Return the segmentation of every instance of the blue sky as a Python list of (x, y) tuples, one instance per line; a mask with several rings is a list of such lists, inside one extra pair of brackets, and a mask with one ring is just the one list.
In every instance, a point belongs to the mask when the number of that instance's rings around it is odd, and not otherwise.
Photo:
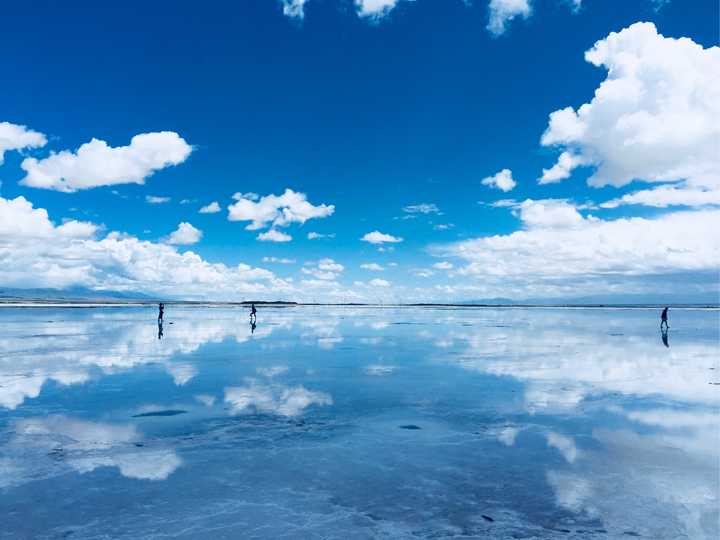
[[(25, 214), (41, 218), (16, 202), (18, 197), (46, 211), (55, 228), (68, 220), (93, 224), (93, 231), (73, 236), (65, 250), (28, 252), (33, 225), (4, 229), (5, 261), (27, 256), (24, 268), (0, 274), (0, 286), (77, 286), (136, 290), (179, 297), (444, 300), (504, 296), (519, 298), (645, 293), (666, 277), (692, 294), (711, 295), (717, 286), (718, 247), (711, 237), (685, 242), (717, 217), (718, 166), (711, 147), (718, 142), (717, 109), (710, 102), (719, 82), (706, 74), (717, 66), (717, 1), (655, 1), (475, 0), (360, 1), (308, 0), (301, 7), (272, 0), (248, 0), (241, 2), (130, 2), (122, 4), (30, 2), (5, 6), (0, 121), (44, 135), (45, 144), (6, 143), (0, 178), (5, 222), (19, 223)], [(110, 184), (67, 191), (29, 179), (30, 158), (44, 174), (73, 175), (55, 162), (43, 163), (54, 152), (75, 152), (95, 137), (113, 148), (127, 146), (135, 135), (172, 132), (188, 145), (187, 154)], [(665, 134), (648, 122), (622, 142), (611, 132), (604, 140), (568, 135), (564, 122), (550, 127), (549, 113), (589, 102), (608, 76), (607, 62), (620, 62), (629, 50), (646, 69), (620, 82), (639, 81), (643, 95), (633, 102), (627, 84), (623, 89), (623, 113), (615, 119), (612, 106), (599, 104), (584, 124), (593, 132), (641, 117), (656, 91), (660, 108), (649, 108), (657, 127), (680, 122)], [(208, 264), (249, 265), (252, 276), (237, 290), (232, 272), (205, 279), (205, 269), (176, 282), (170, 253), (166, 268), (139, 268), (115, 251), (100, 262), (93, 258), (113, 231), (161, 250), (191, 251)], [(287, 189), (304, 194), (313, 207), (335, 207), (328, 215), (246, 229), (250, 221), (228, 221), (228, 210), (236, 193), (279, 196)], [(648, 240), (648, 276), (623, 254), (646, 250), (643, 245), (562, 253), (570, 230), (608, 225), (605, 232), (571, 235), (580, 243)], [(604, 64), (594, 65), (584, 55), (596, 42), (624, 29), (628, 31)], [(565, 150), (580, 162), (564, 179), (537, 182)], [(641, 228), (660, 230), (670, 218), (683, 236), (661, 235), (662, 250)], [(515, 187), (506, 192), (483, 180), (509, 168)], [(639, 191), (653, 191), (643, 204), (602, 204)], [(101, 159), (84, 172), (104, 184), (109, 164)], [(184, 221), (200, 232), (173, 243), (171, 234)], [(360, 240), (374, 230), (403, 241), (379, 244)], [(293, 238), (285, 242), (258, 241), (257, 236), (271, 229)], [(625, 218), (647, 220), (627, 233), (614, 221)], [(511, 244), (498, 251), (484, 240), (494, 235)], [(684, 192), (670, 205), (658, 188)], [(515, 248), (517, 230), (537, 236)], [(222, 211), (199, 214), (199, 209), (216, 200)], [(586, 183), (597, 171), (607, 185), (595, 187)], [(565, 256), (579, 262), (566, 274), (561, 262)], [(504, 13), (504, 33), (488, 23)], [(654, 23), (654, 33), (631, 25), (640, 21)], [(553, 143), (540, 143), (546, 129), (554, 135)], [(334, 236), (308, 240), (309, 231)], [(151, 204), (147, 197), (170, 198), (168, 202)], [(290, 265), (269, 261), (269, 257), (296, 261)], [(671, 38), (689, 38), (691, 49)], [(548, 244), (555, 253), (541, 260)], [(361, 268), (374, 262), (383, 270)], [(708, 122), (698, 127), (694, 115)]]

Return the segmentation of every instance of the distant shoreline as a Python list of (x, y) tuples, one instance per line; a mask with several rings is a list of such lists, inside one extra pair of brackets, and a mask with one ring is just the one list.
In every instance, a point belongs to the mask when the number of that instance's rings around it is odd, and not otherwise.
[[(388, 308), (418, 308), (519, 309), (528, 308), (583, 309), (660, 309), (667, 306), (673, 309), (706, 310), (720, 310), (719, 304), (670, 303), (646, 304), (586, 303), (569, 304), (533, 303), (493, 304), (433, 303), (382, 304), (362, 303), (320, 303), (240, 301), (235, 302), (185, 301), (162, 301), (168, 306), (217, 308), (246, 307), (253, 303), (259, 307), (274, 308), (311, 307), (346, 307), (383, 309)], [(44, 307), (63, 308), (99, 308), (122, 307), (156, 307), (159, 301), (137, 300), (124, 300), (120, 301), (104, 300), (100, 301), (86, 300), (76, 300), (10, 299), (0, 299), (0, 308), (40, 308)]]

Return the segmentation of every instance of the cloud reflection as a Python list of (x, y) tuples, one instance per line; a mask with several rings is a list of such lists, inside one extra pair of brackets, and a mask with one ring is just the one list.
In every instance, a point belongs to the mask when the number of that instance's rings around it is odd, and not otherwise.
[(6, 323), (7, 330), (0, 341), (0, 407), (13, 410), (27, 399), (38, 398), (46, 381), (52, 381), (65, 386), (86, 383), (93, 375), (93, 371), (98, 370), (105, 375), (118, 373), (149, 364), (161, 364), (179, 387), (185, 385), (197, 375), (197, 367), (191, 363), (176, 360), (174, 356), (194, 354), (202, 345), (233, 339), (238, 343), (269, 336), (274, 328), (269, 324), (257, 329), (253, 336), (246, 322), (246, 312), (223, 311), (221, 317), (211, 310), (178, 311), (168, 314), (167, 318), (173, 325), (167, 324), (163, 340), (157, 340), (153, 317), (144, 317), (144, 311), (120, 308), (116, 310), (102, 311), (91, 310), (54, 313), (70, 320), (45, 321), (32, 319), (32, 336), (23, 325)]
[(14, 437), (3, 448), (3, 454), (8, 456), (0, 466), (0, 485), (10, 485), (24, 483), (40, 476), (55, 476), (67, 471), (66, 466), (82, 474), (89, 473), (101, 467), (114, 467), (126, 478), (142, 480), (165, 480), (183, 463), (173, 449), (144, 449), (141, 442), (143, 437), (134, 424), (116, 424), (83, 420), (60, 415), (48, 417), (19, 420), (14, 423)]
[(250, 379), (247, 385), (240, 387), (229, 387), (225, 389), (225, 402), (230, 405), (234, 414), (264, 413), (290, 417), (301, 415), (310, 405), (327, 406), (333, 403), (331, 396), (327, 393), (310, 391), (302, 386), (290, 387), (278, 384), (272, 385), (266, 385)]

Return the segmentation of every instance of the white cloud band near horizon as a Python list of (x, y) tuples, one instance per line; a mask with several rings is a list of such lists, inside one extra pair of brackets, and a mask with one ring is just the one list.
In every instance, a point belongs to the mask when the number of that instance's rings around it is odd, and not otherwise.
[[(92, 223), (69, 220), (60, 225), (54, 225), (45, 209), (35, 207), (23, 196), (12, 199), (0, 198), (0, 282), (6, 287), (29, 288), (64, 288), (78, 286), (110, 290), (182, 295), (188, 297), (208, 297), (221, 294), (289, 294), (294, 290), (288, 281), (278, 278), (270, 271), (241, 263), (234, 266), (208, 262), (192, 251), (181, 252), (171, 245), (146, 241), (124, 233), (112, 232), (101, 235), (102, 227)], [(188, 224), (186, 228), (181, 225), (171, 236), (179, 244), (195, 240), (202, 233)]]
[(465, 263), (454, 270), (457, 275), (500, 292), (514, 291), (517, 296), (532, 296), (533, 292), (553, 291), (580, 295), (595, 289), (595, 285), (606, 285), (616, 292), (624, 290), (624, 285), (637, 287), (644, 279), (685, 273), (710, 274), (720, 268), (720, 241), (714, 231), (720, 220), (720, 210), (694, 210), (672, 212), (653, 218), (600, 219), (591, 215), (583, 216), (576, 207), (566, 201), (553, 199), (518, 203), (514, 209), (521, 221), (522, 229), (509, 234), (488, 236), (432, 247), (433, 254), (440, 257), (453, 257)]

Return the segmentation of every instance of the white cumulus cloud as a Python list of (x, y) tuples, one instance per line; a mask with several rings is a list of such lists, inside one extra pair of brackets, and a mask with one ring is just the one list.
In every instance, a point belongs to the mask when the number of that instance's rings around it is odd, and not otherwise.
[(283, 227), (295, 223), (303, 224), (310, 219), (327, 217), (333, 214), (335, 209), (333, 205), (322, 204), (315, 206), (308, 202), (305, 194), (286, 189), (282, 195), (268, 195), (260, 198), (255, 193), (248, 194), (236, 193), (233, 197), (236, 202), (228, 207), (228, 220), (233, 221), (250, 221), (245, 230), (258, 230), (269, 225), (273, 227), (279, 226)]
[(420, 203), (422, 204), (417, 204), (405, 206), (403, 209), (404, 212), (410, 214), (442, 214), (436, 204), (432, 203)]
[(293, 18), (297, 18), (301, 19), (304, 18), (304, 7), (307, 0), (281, 0), (284, 15)]
[(171, 198), (166, 196), (156, 196), (148, 195), (145, 197), (145, 201), (150, 204), (162, 204), (167, 203), (171, 201)]
[(591, 220), (584, 219), (575, 206), (564, 200), (553, 199), (539, 200), (528, 199), (523, 202), (517, 204), (515, 213), (518, 214), (525, 228), (560, 228), (567, 229), (582, 225)]
[(526, 19), (532, 14), (532, 7), (529, 0), (490, 0), (489, 5), (489, 18), (487, 28), (493, 35), (498, 36), (504, 33), (508, 22), (517, 17), (521, 17)]
[(238, 414), (271, 414), (289, 417), (297, 416), (301, 414), (309, 407), (313, 405), (320, 406), (328, 406), (333, 404), (332, 397), (328, 394), (321, 392), (310, 391), (302, 386), (266, 385), (251, 381), (248, 385), (241, 387), (229, 387), (225, 389), (225, 401), (230, 406), (233, 413)]
[(498, 189), (504, 192), (510, 191), (517, 185), (512, 176), (512, 171), (506, 168), (492, 176), (487, 177), (482, 180), (481, 184)]
[(179, 252), (170, 244), (145, 241), (123, 233), (113, 232), (101, 236), (101, 228), (95, 224), (70, 220), (58, 225), (51, 221), (45, 209), (35, 207), (21, 195), (13, 200), (0, 197), (0, 283), (8, 287), (43, 287), (60, 288), (72, 286), (163, 294), (169, 294), (191, 298), (226, 298), (251, 293), (257, 296), (291, 294), (294, 290), (289, 283), (276, 277), (271, 271), (241, 263), (235, 266), (208, 262), (192, 251)]
[(105, 141), (94, 139), (80, 146), (76, 153), (65, 150), (43, 159), (27, 158), (20, 165), (27, 174), (20, 182), (25, 186), (69, 192), (101, 186), (132, 183), (141, 184), (155, 171), (184, 162), (193, 150), (176, 132), (158, 132), (135, 135), (128, 146), (111, 147)]
[(318, 280), (333, 281), (344, 271), (344, 266), (330, 258), (325, 258), (318, 261), (306, 263), (300, 271), (304, 274), (312, 276)]
[(362, 17), (381, 18), (388, 14), (396, 5), (399, 0), (355, 0), (355, 3), (358, 15)]
[(292, 240), (292, 236), (291, 236), (276, 229), (271, 229), (267, 231), (259, 234), (258, 233), (257, 240), (261, 241), (278, 242), (288, 242)]
[(720, 206), (720, 189), (689, 188), (683, 183), (664, 185), (651, 189), (639, 190), (600, 204), (601, 208), (615, 208), (621, 205), (640, 205), (663, 208), (673, 206)]
[(663, 276), (672, 281), (671, 275), (711, 276), (720, 265), (720, 242), (714, 232), (720, 216), (720, 210), (706, 210), (673, 212), (654, 218), (627, 218), (607, 220), (583, 216), (566, 201), (524, 201), (517, 209), (524, 228), (511, 234), (482, 237), (433, 248), (435, 255), (457, 257), (467, 264), (455, 271), (470, 278), (477, 277), (488, 294), (513, 292), (516, 296), (546, 294), (556, 296), (581, 294), (587, 292), (624, 292), (631, 288), (645, 291), (650, 278)]
[(720, 134), (720, 47), (705, 48), (688, 38), (675, 39), (662, 36), (652, 23), (636, 23), (599, 41), (584, 54), (587, 61), (607, 70), (607, 77), (595, 91), (593, 99), (577, 108), (567, 107), (552, 113), (540, 143), (562, 149), (558, 163), (544, 171), (539, 183), (556, 182), (569, 177), (578, 166), (590, 166), (594, 169), (588, 181), (591, 186), (623, 186), (633, 181), (656, 182), (676, 182), (672, 187), (662, 186), (617, 199), (613, 204), (645, 204), (653, 206), (716, 204), (720, 187), (720, 161), (718, 157)]
[(294, 259), (284, 258), (280, 258), (272, 256), (266, 256), (262, 258), (262, 262), (266, 263), (285, 264), (293, 264), (297, 261)]
[(310, 240), (320, 239), (327, 238), (335, 238), (335, 233), (325, 233), (309, 232), (307, 235), (307, 239)]
[(171, 233), (168, 238), (168, 243), (174, 245), (189, 245), (194, 244), (200, 241), (203, 235), (202, 231), (196, 228), (191, 224), (187, 222), (181, 222), (176, 230)]
[(365, 234), (360, 240), (373, 244), (394, 243), (398, 243), (403, 241), (403, 238), (393, 236), (376, 230)]
[(4, 155), (6, 151), (21, 150), (28, 148), (38, 148), (44, 146), (47, 142), (47, 137), (43, 134), (27, 128), (26, 126), (14, 124), (7, 122), (0, 122), (0, 166), (4, 161)]
[(200, 208), (199, 213), (207, 214), (212, 213), (217, 213), (221, 211), (220, 205), (217, 201), (213, 201), (207, 205)]

